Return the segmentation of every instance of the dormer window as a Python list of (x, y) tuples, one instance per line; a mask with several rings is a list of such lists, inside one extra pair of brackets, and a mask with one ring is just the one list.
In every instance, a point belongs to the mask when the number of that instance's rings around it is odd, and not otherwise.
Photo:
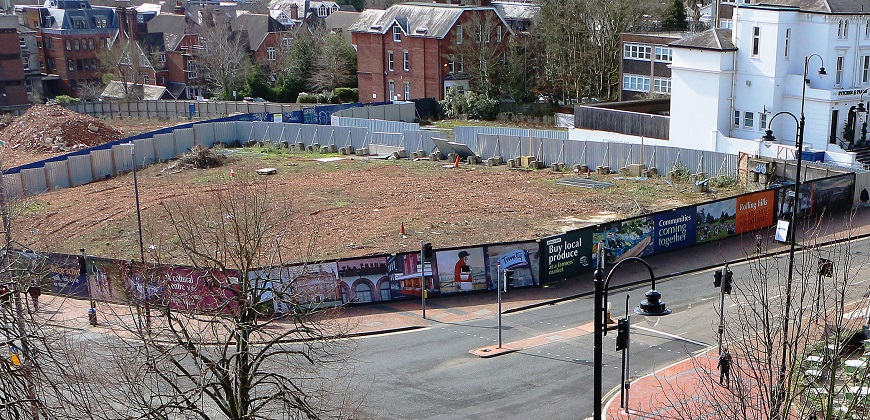
[(328, 16), (328, 9), (326, 6), (322, 5), (318, 8), (318, 16), (320, 17), (324, 17)]
[(98, 28), (103, 28), (101, 29), (107, 28), (107, 19), (104, 17), (95, 17), (94, 19), (95, 27)]
[(73, 27), (73, 28), (78, 29), (84, 29), (86, 28), (85, 21), (82, 19), (72, 19)]
[(393, 27), (393, 41), (396, 42), (401, 42), (401, 30), (400, 26), (397, 25)]

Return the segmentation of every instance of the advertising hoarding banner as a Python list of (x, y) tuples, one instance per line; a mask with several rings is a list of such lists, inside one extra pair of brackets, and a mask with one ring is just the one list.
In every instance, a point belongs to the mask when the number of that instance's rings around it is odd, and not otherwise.
[[(654, 226), (653, 233), (653, 252), (657, 253), (670, 251), (688, 247), (694, 246), (696, 241), (696, 226), (695, 213), (696, 209), (693, 205), (692, 207), (685, 207), (666, 213), (660, 213), (653, 215)], [(650, 252), (642, 252), (638, 255), (645, 255)]]
[(547, 237), (541, 240), (539, 250), (541, 269), (541, 278), (547, 280), (554, 280), (572, 277), (584, 272), (591, 271), (593, 267), (592, 262), (592, 251), (593, 247), (592, 228), (585, 228), (572, 231), (559, 235)]
[(47, 275), (54, 293), (61, 295), (83, 298), (90, 298), (87, 276), (80, 276), (80, 268), (78, 256), (74, 255), (54, 254), (50, 254), (47, 260)]
[(752, 231), (763, 228), (772, 226), (774, 221), (775, 211), (775, 190), (765, 190), (756, 193), (744, 195), (736, 197), (736, 216), (735, 233), (738, 234)]

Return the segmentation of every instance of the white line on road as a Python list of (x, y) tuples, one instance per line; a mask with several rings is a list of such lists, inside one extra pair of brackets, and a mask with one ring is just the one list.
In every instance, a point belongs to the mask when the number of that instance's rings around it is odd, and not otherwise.
[(651, 329), (635, 325), (631, 327), (634, 328), (656, 334), (662, 335), (670, 338), (679, 340), (701, 346), (707, 346), (708, 344), (693, 340), (673, 334), (665, 333), (661, 331)]

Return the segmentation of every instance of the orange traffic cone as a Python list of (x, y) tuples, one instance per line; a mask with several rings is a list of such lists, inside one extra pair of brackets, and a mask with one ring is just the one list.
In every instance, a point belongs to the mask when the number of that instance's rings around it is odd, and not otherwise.
[(235, 169), (231, 168), (230, 175), (232, 177), (236, 176), (235, 175), (234, 170)]
[(458, 168), (458, 166), (460, 161), (460, 157), (457, 153), (456, 159), (454, 164), (454, 168)]
[(404, 223), (402, 221), (401, 225), (401, 229), (400, 233), (403, 235), (405, 235), (406, 232), (405, 231)]

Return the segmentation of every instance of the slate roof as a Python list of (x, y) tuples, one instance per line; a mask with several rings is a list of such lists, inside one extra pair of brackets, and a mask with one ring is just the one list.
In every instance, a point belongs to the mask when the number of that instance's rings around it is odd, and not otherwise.
[(524, 20), (532, 21), (540, 11), (540, 5), (532, 3), (495, 2), (492, 2), (491, 5), (496, 8), (505, 19)]
[(737, 47), (731, 42), (732, 31), (729, 29), (711, 29), (696, 35), (683, 38), (669, 44), (670, 46), (675, 47), (710, 50), (721, 51), (736, 51)]
[[(801, 11), (822, 13), (841, 14), (848, 14), (865, 15), (870, 14), (870, 0), (760, 0), (757, 5), (762, 6), (766, 5), (779, 6), (787, 6), (799, 8)], [(751, 5), (746, 6), (751, 8)]]
[[(166, 87), (155, 85), (136, 85), (134, 90), (142, 89), (143, 93), (143, 100), (155, 100), (164, 99), (164, 94), (168, 94)], [(109, 83), (101, 94), (101, 98), (112, 99), (125, 99), (125, 95), (124, 82), (116, 81), (111, 81)], [(132, 83), (126, 82), (128, 89), (134, 89)]]
[[(109, 31), (113, 29), (117, 29), (118, 25), (114, 9), (101, 7), (95, 8), (91, 8), (88, 3), (86, 9), (76, 9), (48, 8), (47, 12), (52, 16), (51, 29), (59, 29), (81, 31), (95, 30), (104, 31)], [(102, 16), (106, 21), (106, 28), (97, 28), (93, 18)], [(82, 27), (76, 28), (73, 21), (79, 19), (82, 23)]]
[(270, 16), (265, 14), (251, 14), (243, 14), (237, 17), (231, 22), (232, 31), (247, 31), (247, 37), (250, 51), (257, 51), (264, 41), (269, 32), (281, 32), (286, 29), (282, 24)]
[[(392, 26), (395, 21), (403, 28), (406, 36), (413, 36), (443, 39), (465, 11), (480, 10), (496, 10), (492, 7), (465, 6), (437, 3), (400, 3), (392, 6), (386, 10), (366, 9), (360, 15), (356, 23), (350, 27), (350, 31), (374, 34), (385, 34)], [(500, 15), (503, 24), (508, 27)]]
[(148, 33), (163, 33), (163, 42), (166, 51), (174, 51), (183, 38), (187, 25), (192, 23), (185, 15), (169, 14), (159, 14), (152, 19), (147, 23)]
[(342, 11), (336, 11), (325, 18), (325, 21), (327, 29), (334, 29), (339, 28), (346, 31), (356, 22), (360, 15), (360, 12)]

